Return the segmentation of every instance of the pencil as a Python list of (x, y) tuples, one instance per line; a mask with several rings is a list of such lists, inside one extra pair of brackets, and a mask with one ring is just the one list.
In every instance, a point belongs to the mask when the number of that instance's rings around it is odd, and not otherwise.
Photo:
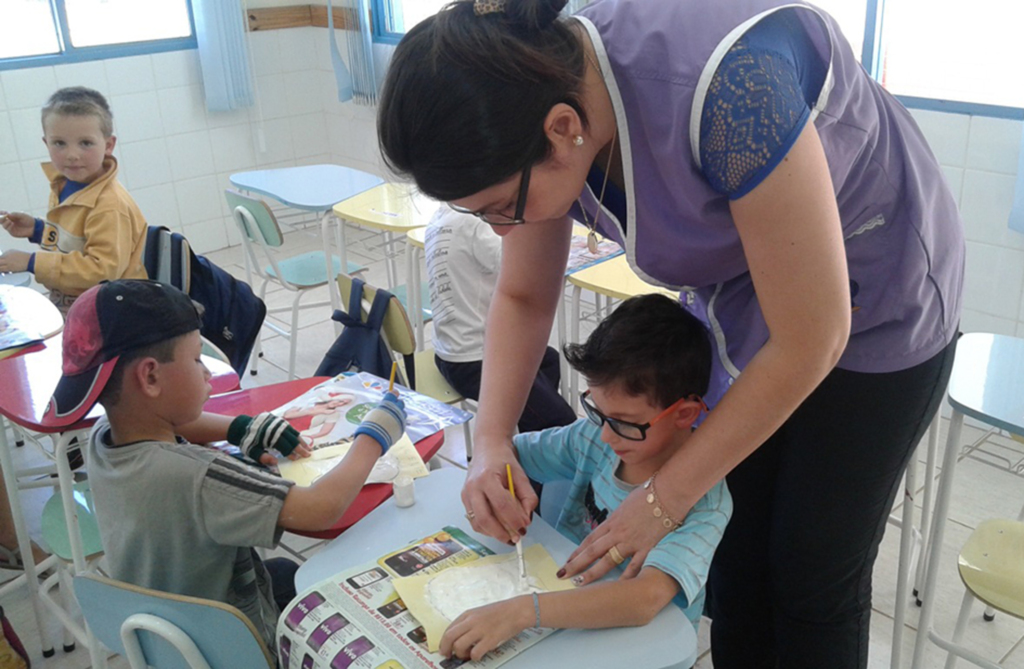
[(506, 464), (506, 469), (509, 487), (510, 492), (515, 500), (514, 485), (512, 475), (511, 468), (510, 464)]
[(397, 361), (393, 361), (390, 375), (389, 388), (389, 392), (393, 393), (394, 388), (394, 384), (397, 368)]

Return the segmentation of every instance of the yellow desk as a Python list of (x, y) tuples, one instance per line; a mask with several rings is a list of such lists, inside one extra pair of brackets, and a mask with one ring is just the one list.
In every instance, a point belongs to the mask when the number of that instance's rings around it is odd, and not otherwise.
[[(398, 283), (395, 262), (397, 251), (395, 244), (395, 233), (404, 234), (413, 229), (426, 226), (437, 207), (437, 203), (419, 194), (413, 186), (385, 183), (358, 194), (339, 203), (333, 207), (333, 212), (339, 220), (383, 233), (385, 238), (385, 254), (388, 284), (387, 288), (393, 292)], [(344, 226), (342, 226), (340, 251), (343, 267), (346, 260), (344, 245)]]
[[(580, 338), (580, 297), (583, 290), (591, 291), (598, 297), (603, 296), (611, 299), (624, 300), (637, 295), (656, 293), (661, 293), (674, 299), (678, 297), (675, 292), (644, 282), (630, 267), (625, 255), (620, 255), (570, 274), (566, 280), (573, 286), (570, 342), (578, 343)], [(573, 407), (577, 409), (578, 375), (574, 373), (568, 373), (570, 386), (567, 399)]]

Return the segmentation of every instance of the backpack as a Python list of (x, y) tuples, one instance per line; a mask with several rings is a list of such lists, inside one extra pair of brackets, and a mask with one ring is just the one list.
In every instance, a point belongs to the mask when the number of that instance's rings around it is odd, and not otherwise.
[(363, 287), (366, 282), (353, 277), (348, 314), (338, 309), (333, 312), (332, 319), (343, 324), (345, 328), (329, 349), (316, 371), (315, 376), (335, 376), (346, 371), (364, 371), (387, 379), (391, 371), (392, 360), (389, 349), (381, 333), (381, 329), (392, 294), (379, 288), (365, 322), (361, 319)]
[(4, 613), (0, 606), (0, 669), (27, 669), (31, 666), (28, 656), (22, 643)]
[(246, 282), (240, 281), (204, 257), (192, 252), (185, 237), (162, 226), (149, 226), (143, 257), (149, 278), (171, 285), (185, 292), (204, 307), (201, 334), (226, 354), (233, 369), (240, 375), (244, 372), (266, 314), (266, 306)]

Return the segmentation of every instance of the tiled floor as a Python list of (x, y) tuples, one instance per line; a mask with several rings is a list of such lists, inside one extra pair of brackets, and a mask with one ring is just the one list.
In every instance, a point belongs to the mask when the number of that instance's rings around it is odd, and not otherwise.
[[(956, 554), (973, 527), (986, 518), (998, 516), (1015, 518), (1024, 499), (1022, 478), (992, 465), (1001, 458), (1014, 463), (1024, 458), (1024, 445), (994, 434), (986, 439), (985, 448), (998, 455), (966, 459), (960, 464), (940, 572), (940, 589), (936, 612), (936, 627), (947, 634), (953, 627), (963, 590), (956, 572)], [(889, 666), (894, 607), (899, 529), (889, 526), (874, 571), (874, 612), (871, 623), (870, 668), (879, 669)], [(982, 623), (980, 606), (967, 631), (968, 642), (979, 652), (1009, 668), (1024, 669), (1024, 622), (999, 613), (994, 623)], [(305, 311), (301, 314), (296, 373), (300, 376), (311, 375), (334, 337), (327, 307)], [(257, 376), (246, 375), (242, 382), (245, 387), (287, 380), (288, 340), (265, 330), (264, 353)], [(349, 259), (367, 265), (367, 281), (376, 285), (385, 285), (384, 263), (377, 239), (364, 231), (349, 229)], [(16, 629), (31, 649), (38, 649), (37, 634), (23, 590), (0, 600)], [(90, 665), (87, 651), (81, 648), (67, 655), (59, 650), (53, 659), (32, 658), (34, 666), (56, 669), (76, 669)], [(466, 460), (462, 429), (454, 429), (447, 432), (441, 455), (444, 466), (465, 466)], [(39, 540), (41, 507), (49, 494), (47, 489), (22, 492), (31, 534)], [(308, 232), (291, 232), (284, 248), (293, 254), (321, 248), (315, 226)], [(240, 277), (245, 277), (241, 247), (235, 247), (208, 255), (215, 262)], [(304, 558), (317, 550), (320, 543), (287, 534), (281, 553)], [(906, 633), (904, 637), (904, 666), (909, 666), (919, 610), (911, 605), (908, 609)], [(708, 649), (707, 621), (701, 626), (699, 669), (709, 669), (713, 666)], [(289, 306), (291, 296), (274, 284), (267, 292), (268, 307)], [(23, 467), (42, 458), (30, 448), (21, 448), (14, 455)], [(928, 650), (926, 667), (941, 667), (945, 655), (932, 645)], [(973, 443), (984, 435), (984, 431), (967, 425), (964, 431), (963, 444)], [(304, 298), (303, 303), (328, 299), (325, 287)], [(59, 640), (59, 627), (52, 621), (45, 633)], [(274, 320), (287, 328), (289, 314), (273, 314)], [(109, 666), (126, 668), (123, 658), (114, 657)], [(399, 273), (404, 271), (404, 259), (398, 258)], [(0, 574), (14, 576), (14, 571)]]

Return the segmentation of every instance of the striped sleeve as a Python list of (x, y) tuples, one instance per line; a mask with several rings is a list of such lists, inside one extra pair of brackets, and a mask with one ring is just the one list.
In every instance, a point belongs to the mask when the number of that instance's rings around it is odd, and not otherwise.
[(682, 526), (662, 539), (649, 554), (644, 563), (645, 567), (654, 567), (669, 575), (679, 583), (682, 593), (688, 604), (701, 595), (706, 584), (712, 559), (732, 512), (732, 499), (724, 480), (717, 484), (697, 503), (686, 517)]
[(202, 520), (209, 535), (216, 542), (225, 545), (274, 547), (277, 543), (281, 534), (277, 521), (287, 495), (293, 483), (273, 474), (248, 465), (225, 455), (218, 455), (209, 465), (201, 484), (200, 495), (200, 507)]
[(581, 455), (579, 447), (581, 430), (586, 427), (587, 419), (580, 419), (569, 425), (516, 435), (513, 440), (519, 460), (527, 475), (535, 481), (542, 483), (557, 480), (572, 480), (576, 473)]

